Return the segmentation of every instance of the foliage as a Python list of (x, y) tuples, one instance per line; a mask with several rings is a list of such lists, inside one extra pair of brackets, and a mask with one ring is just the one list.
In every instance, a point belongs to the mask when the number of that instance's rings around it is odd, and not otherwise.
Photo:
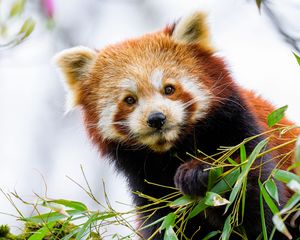
[[(14, 0), (10, 7), (9, 13), (5, 17), (0, 19), (0, 50), (10, 48), (15, 46), (21, 43), (28, 38), (33, 31), (35, 27), (35, 21), (29, 17), (24, 20), (23, 15), (26, 4), (26, 0)], [(0, 0), (0, 10), (3, 4)], [(12, 26), (17, 25), (17, 30)]]
[(300, 65), (300, 57), (295, 53), (293, 53), (297, 61), (298, 65)]

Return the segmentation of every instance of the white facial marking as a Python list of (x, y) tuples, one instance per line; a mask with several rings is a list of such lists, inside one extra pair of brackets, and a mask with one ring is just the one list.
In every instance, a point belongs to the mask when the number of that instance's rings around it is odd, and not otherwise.
[(150, 80), (153, 86), (158, 90), (160, 90), (160, 89), (162, 85), (163, 75), (163, 71), (157, 68), (156, 69), (155, 68), (151, 74), (150, 79)]
[(99, 122), (98, 123), (98, 127), (102, 134), (105, 140), (106, 139), (113, 139), (117, 137), (118, 135), (118, 134), (114, 128), (114, 120), (113, 118), (117, 110), (117, 108), (115, 104), (109, 103), (111, 104), (106, 104), (106, 105), (102, 110), (100, 114)]
[(197, 110), (194, 115), (193, 117), (192, 115), (192, 120), (200, 119), (204, 117), (206, 114), (210, 106), (211, 100), (210, 102), (211, 97), (209, 93), (204, 86), (200, 86), (202, 85), (194, 79), (189, 77), (183, 77), (180, 79), (180, 83), (181, 83), (184, 90), (189, 93), (193, 96), (193, 99), (188, 103), (185, 104), (186, 108), (190, 105), (194, 104), (195, 102)]
[(119, 87), (125, 90), (127, 90), (134, 93), (137, 93), (137, 86), (135, 81), (131, 79), (126, 79), (128, 78), (124, 79), (120, 82)]

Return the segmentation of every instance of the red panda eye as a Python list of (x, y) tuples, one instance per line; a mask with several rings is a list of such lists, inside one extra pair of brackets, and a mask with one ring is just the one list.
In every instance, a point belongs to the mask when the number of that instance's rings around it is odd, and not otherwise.
[(174, 93), (175, 89), (172, 85), (169, 85), (165, 87), (164, 92), (165, 95), (170, 95)]
[(128, 105), (132, 105), (136, 103), (136, 101), (134, 97), (130, 96), (126, 97), (124, 100)]

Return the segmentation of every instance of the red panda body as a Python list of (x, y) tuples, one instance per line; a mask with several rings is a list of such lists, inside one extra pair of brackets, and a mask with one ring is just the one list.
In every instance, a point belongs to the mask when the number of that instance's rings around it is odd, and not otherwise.
[[(233, 80), (222, 59), (216, 56), (209, 44), (208, 34), (202, 14), (197, 13), (162, 31), (108, 47), (98, 52), (84, 48), (68, 50), (59, 55), (58, 62), (64, 73), (68, 84), (72, 90), (74, 103), (82, 106), (86, 128), (93, 143), (97, 145), (101, 153), (108, 157), (127, 178), (132, 191), (159, 198), (171, 193), (171, 190), (148, 184), (145, 180), (167, 186), (177, 187), (182, 193), (197, 197), (204, 197), (208, 178), (205, 164), (192, 158), (185, 153), (197, 154), (196, 148), (208, 155), (217, 154), (219, 146), (235, 146), (247, 138), (269, 130), (266, 124), (267, 115), (274, 110), (270, 104), (253, 93), (238, 86)], [(247, 187), (247, 195), (243, 225), (249, 239), (255, 239), (261, 234), (258, 179), (264, 182), (278, 163), (273, 159), (273, 152), (257, 160), (254, 166), (264, 163), (258, 170), (249, 172)], [(209, 232), (222, 229), (225, 221), (224, 207), (208, 209), (206, 215), (202, 214), (190, 220), (184, 233), (189, 240), (194, 234), (194, 239), (203, 239)], [(140, 216), (140, 223), (150, 224), (173, 210), (165, 208), (153, 213), (145, 223), (145, 216)], [(281, 204), (286, 203), (289, 193), (284, 186), (277, 182)], [(264, 138), (263, 134), (246, 144), (246, 150), (249, 154), (259, 142)], [(140, 231), (146, 240), (154, 233), (158, 224)], [(271, 212), (266, 207), (265, 214), (268, 233), (272, 230)], [(146, 206), (149, 202), (145, 199), (133, 194), (134, 203), (138, 206)], [(292, 144), (277, 151), (276, 155), (292, 151)], [(278, 138), (272, 138), (270, 145), (277, 145), (283, 142)], [(285, 140), (299, 134), (295, 129), (294, 131), (286, 136)], [(293, 159), (289, 158), (282, 167), (290, 165)], [(273, 239), (282, 239), (282, 235), (277, 232)], [(153, 239), (163, 239), (163, 233), (156, 235)], [(288, 120), (284, 119), (282, 124), (293, 125)]]

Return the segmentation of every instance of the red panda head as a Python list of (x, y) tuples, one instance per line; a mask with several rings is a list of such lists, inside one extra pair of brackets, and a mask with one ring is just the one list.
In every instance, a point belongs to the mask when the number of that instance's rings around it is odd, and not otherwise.
[(78, 47), (63, 51), (57, 57), (57, 62), (63, 73), (73, 96), (73, 104), (81, 105), (85, 116), (87, 129), (95, 142), (102, 144), (106, 142), (116, 142), (138, 147), (147, 147), (156, 152), (163, 152), (167, 151), (176, 144), (180, 137), (191, 130), (196, 122), (204, 118), (213, 104), (214, 94), (213, 87), (215, 83), (211, 78), (215, 75), (214, 64), (210, 59), (212, 52), (209, 42), (209, 38), (203, 13), (195, 13), (190, 16), (181, 20), (173, 27), (168, 27), (164, 31), (147, 35), (143, 37), (107, 47), (99, 52), (86, 48)]

